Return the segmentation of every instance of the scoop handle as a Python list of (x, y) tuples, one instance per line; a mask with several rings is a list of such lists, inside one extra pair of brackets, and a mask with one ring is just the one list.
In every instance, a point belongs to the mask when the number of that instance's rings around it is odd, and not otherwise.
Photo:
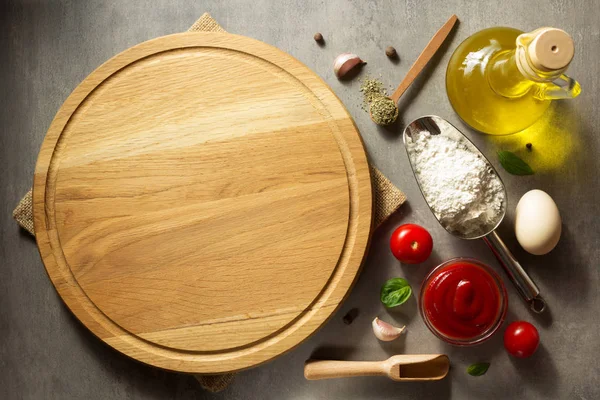
[(456, 15), (452, 15), (441, 28), (437, 31), (411, 67), (403, 80), (399, 85), (391, 97), (395, 104), (397, 104), (400, 98), (421, 72), (437, 52), (447, 38), (458, 19)]
[(383, 362), (359, 361), (347, 361), (325, 360), (309, 360), (305, 362), (304, 375), (307, 380), (315, 380), (361, 376), (383, 376), (387, 375)]
[(546, 307), (545, 300), (541, 297), (539, 288), (537, 286), (513, 255), (502, 240), (495, 231), (493, 231), (483, 238), (486, 243), (490, 248), (500, 263), (521, 296), (534, 312), (539, 313), (543, 312)]

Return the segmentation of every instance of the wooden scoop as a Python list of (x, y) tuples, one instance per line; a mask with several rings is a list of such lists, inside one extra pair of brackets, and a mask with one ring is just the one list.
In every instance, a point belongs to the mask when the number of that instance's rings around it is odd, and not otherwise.
[(304, 371), (304, 375), (307, 380), (316, 380), (347, 377), (362, 376), (386, 376), (395, 381), (433, 381), (443, 379), (448, 373), (450, 364), (449, 359), (446, 355), (438, 354), (430, 355), (399, 355), (393, 356), (386, 360), (377, 362), (359, 361), (308, 360), (305, 365)]
[[(408, 88), (419, 75), (427, 64), (435, 54), (448, 36), (458, 19), (456, 15), (452, 15), (447, 21), (435, 34), (421, 53), (406, 75), (390, 98), (396, 106), (395, 114), (392, 123), (397, 119), (398, 113), (397, 104), (400, 98)], [(374, 120), (370, 110), (370, 115), (372, 120), (376, 123), (379, 123)]]

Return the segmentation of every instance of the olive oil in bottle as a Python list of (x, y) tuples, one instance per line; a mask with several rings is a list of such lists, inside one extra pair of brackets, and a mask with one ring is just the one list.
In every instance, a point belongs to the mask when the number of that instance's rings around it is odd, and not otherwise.
[(546, 110), (553, 99), (577, 97), (581, 90), (577, 82), (563, 74), (574, 56), (574, 47), (572, 39), (564, 31), (553, 28), (541, 28), (530, 33), (524, 33), (515, 29), (503, 27), (495, 27), (478, 32), (467, 39), (455, 50), (449, 62), (446, 77), (446, 86), (449, 99), (455, 111), (467, 124), (484, 133), (500, 135), (518, 132), (526, 128), (538, 120)]

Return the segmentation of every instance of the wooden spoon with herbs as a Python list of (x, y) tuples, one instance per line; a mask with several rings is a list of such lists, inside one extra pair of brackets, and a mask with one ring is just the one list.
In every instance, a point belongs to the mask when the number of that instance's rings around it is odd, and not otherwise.
[(427, 64), (432, 58), (448, 36), (458, 19), (456, 15), (452, 15), (448, 20), (436, 33), (421, 53), (391, 97), (382, 96), (374, 99), (370, 104), (369, 113), (372, 120), (379, 125), (386, 126), (395, 122), (399, 113), (397, 105), (400, 98), (408, 88), (419, 75)]

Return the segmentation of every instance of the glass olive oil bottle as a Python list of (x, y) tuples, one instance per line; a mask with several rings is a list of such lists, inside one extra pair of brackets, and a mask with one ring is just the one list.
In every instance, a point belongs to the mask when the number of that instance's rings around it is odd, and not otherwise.
[(455, 111), (467, 124), (484, 133), (499, 135), (519, 132), (537, 121), (547, 109), (553, 99), (573, 98), (580, 94), (581, 88), (577, 82), (563, 73), (567, 68), (574, 55), (574, 44), (570, 36), (562, 30), (553, 28), (541, 28), (529, 33), (506, 27), (495, 27), (478, 32), (465, 40), (454, 52), (449, 62), (446, 77), (446, 87), (449, 99)]

